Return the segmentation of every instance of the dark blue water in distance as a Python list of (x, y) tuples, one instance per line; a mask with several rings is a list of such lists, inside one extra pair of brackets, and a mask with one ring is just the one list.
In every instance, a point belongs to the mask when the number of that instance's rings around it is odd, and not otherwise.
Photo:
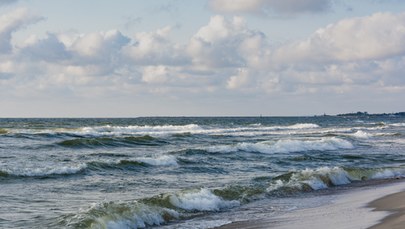
[[(252, 210), (249, 216), (238, 210), (248, 206), (258, 206), (266, 200), (283, 198), (291, 196), (310, 195), (318, 190), (326, 190), (374, 181), (405, 177), (405, 118), (400, 116), (359, 116), (281, 117), (187, 117), (115, 119), (0, 119), (0, 228), (146, 228), (153, 227), (176, 228), (209, 228), (237, 219), (248, 219), (257, 214)], [(271, 211), (276, 212), (282, 208), (272, 207)]]

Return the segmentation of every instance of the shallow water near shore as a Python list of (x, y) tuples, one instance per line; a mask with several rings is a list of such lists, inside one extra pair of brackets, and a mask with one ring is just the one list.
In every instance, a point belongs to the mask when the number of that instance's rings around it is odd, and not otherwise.
[[(44, 228), (138, 228), (158, 226), (166, 228), (210, 228), (237, 220), (259, 217), (262, 210), (264, 214), (271, 214), (297, 207), (282, 202), (288, 198), (303, 195), (317, 195), (317, 190), (328, 190), (334, 187), (353, 185), (405, 176), (405, 118), (398, 116), (362, 116), (344, 117), (327, 116), (317, 117), (264, 117), (192, 118), (188, 117), (115, 119), (0, 119), (0, 227), (9, 228), (33, 227)], [(280, 204), (264, 205), (268, 200)]]

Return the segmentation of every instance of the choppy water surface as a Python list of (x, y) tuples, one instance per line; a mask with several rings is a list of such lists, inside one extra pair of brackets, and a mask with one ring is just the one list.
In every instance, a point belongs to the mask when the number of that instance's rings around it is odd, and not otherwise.
[[(0, 227), (7, 228), (35, 227), (41, 228), (140, 228), (152, 226), (202, 228), (211, 227), (240, 218), (253, 216), (239, 215), (238, 210), (257, 215), (266, 199), (281, 200), (285, 197), (307, 193), (336, 186), (405, 176), (405, 118), (396, 116), (374, 117), (369, 116), (327, 117), (269, 118), (146, 118), (122, 119), (0, 119)], [(275, 206), (272, 211), (280, 210)]]

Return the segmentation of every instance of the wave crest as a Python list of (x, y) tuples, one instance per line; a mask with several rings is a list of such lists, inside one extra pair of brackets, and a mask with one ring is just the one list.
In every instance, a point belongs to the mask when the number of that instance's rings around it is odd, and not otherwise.
[(90, 169), (98, 170), (103, 169), (119, 169), (131, 167), (148, 166), (178, 166), (177, 160), (175, 156), (169, 155), (161, 155), (163, 156), (153, 157), (145, 157), (133, 159), (127, 159), (115, 161), (97, 161), (89, 162), (88, 165)]
[(210, 211), (218, 211), (221, 209), (235, 207), (240, 205), (240, 202), (236, 200), (228, 201), (221, 198), (212, 193), (210, 190), (204, 188), (197, 192), (182, 193), (175, 195), (170, 196), (170, 202), (175, 206), (182, 209), (187, 210)]
[(405, 176), (405, 169), (399, 168), (368, 169), (346, 169), (339, 167), (319, 167), (321, 168), (311, 169), (307, 168), (303, 170), (299, 171), (286, 173), (273, 178), (267, 189), (268, 192), (283, 190), (287, 189), (292, 190), (316, 190), (328, 188), (328, 187), (349, 184), (354, 181), (397, 178)]
[(126, 202), (121, 203), (111, 202), (95, 204), (88, 209), (80, 212), (72, 216), (66, 216), (62, 221), (69, 226), (84, 228), (143, 228), (151, 226), (158, 226), (180, 218), (188, 218), (192, 217), (199, 212), (212, 211), (218, 211), (221, 209), (239, 206), (239, 201), (230, 201), (224, 200), (214, 194), (209, 190), (204, 188), (199, 190), (192, 190), (171, 194), (164, 194), (147, 199), (143, 199), (138, 201)]
[(29, 177), (42, 177), (60, 175), (68, 175), (77, 174), (82, 172), (87, 168), (87, 164), (78, 164), (80, 165), (59, 166), (55, 165), (53, 166), (49, 166), (33, 168), (11, 168), (3, 169), (0, 173), (1, 175), (1, 172), (4, 176)]
[(346, 149), (350, 149), (354, 147), (349, 141), (334, 137), (330, 138), (324, 138), (317, 140), (280, 140), (274, 143), (265, 141), (266, 142), (250, 143), (239, 143), (235, 145), (229, 146), (213, 146), (206, 149), (210, 152), (228, 153), (238, 151), (255, 152), (271, 154), (272, 153), (280, 153), (299, 152), (317, 150), (329, 150)]
[(95, 204), (88, 209), (78, 213), (72, 217), (67, 217), (64, 220), (68, 226), (76, 228), (144, 228), (150, 226), (159, 226), (171, 220), (179, 218), (179, 213), (174, 210), (157, 206), (151, 206), (135, 201), (134, 202), (124, 203), (118, 203), (112, 202)]

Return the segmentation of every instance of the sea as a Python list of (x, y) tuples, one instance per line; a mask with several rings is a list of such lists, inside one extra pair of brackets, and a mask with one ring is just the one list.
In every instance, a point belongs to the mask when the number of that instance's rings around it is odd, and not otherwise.
[[(380, 182), (392, 182), (405, 176), (405, 117), (398, 115), (353, 115), (342, 116), (280, 117), (159, 117), (80, 119), (22, 119), (6, 118), (0, 119), (0, 228), (214, 228), (231, 222), (266, 218), (316, 204), (317, 195), (327, 195), (329, 191), (334, 193), (354, 189), (359, 186), (371, 186)], [(312, 202), (304, 201), (304, 196), (312, 196)]]

